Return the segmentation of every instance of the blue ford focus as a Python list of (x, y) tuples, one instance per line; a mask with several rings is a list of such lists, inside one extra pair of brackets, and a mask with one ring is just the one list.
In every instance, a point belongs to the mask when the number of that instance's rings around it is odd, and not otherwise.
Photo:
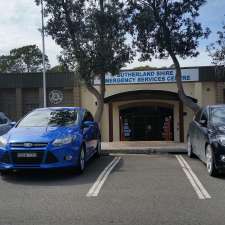
[(101, 148), (101, 137), (98, 125), (94, 120), (90, 112), (82, 108), (70, 107), (64, 107), (60, 108), (45, 108), (37, 109), (28, 114), (20, 121), (6, 134), (0, 137), (0, 170), (3, 174), (10, 170), (29, 169), (43, 169), (66, 168), (77, 168), (80, 172), (84, 171), (86, 163), (92, 156), (100, 154)]

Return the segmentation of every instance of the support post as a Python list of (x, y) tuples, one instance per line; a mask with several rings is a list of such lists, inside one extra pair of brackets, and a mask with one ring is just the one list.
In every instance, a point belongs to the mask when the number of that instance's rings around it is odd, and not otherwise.
[(113, 108), (112, 103), (109, 103), (109, 108), (108, 106), (109, 114), (109, 142), (113, 142)]
[(183, 110), (183, 102), (181, 101), (179, 101), (179, 126), (180, 138), (180, 142), (184, 142), (184, 125)]

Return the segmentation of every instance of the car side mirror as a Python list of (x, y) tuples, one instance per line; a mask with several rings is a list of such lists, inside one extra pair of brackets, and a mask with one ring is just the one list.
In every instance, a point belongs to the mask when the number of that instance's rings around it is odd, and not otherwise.
[(10, 122), (10, 124), (13, 128), (16, 124), (16, 122), (12, 121), (14, 122)]
[(88, 128), (92, 126), (94, 126), (94, 122), (92, 121), (84, 121), (82, 124), (83, 129), (84, 128)]
[(200, 125), (201, 125), (205, 127), (207, 127), (207, 120), (201, 120), (199, 121)]
[(5, 118), (2, 120), (3, 124), (7, 124), (8, 122), (9, 121)]

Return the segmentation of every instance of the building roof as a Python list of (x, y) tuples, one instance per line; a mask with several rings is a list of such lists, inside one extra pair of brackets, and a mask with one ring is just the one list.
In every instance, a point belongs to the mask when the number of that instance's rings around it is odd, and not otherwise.
[[(43, 85), (43, 77), (42, 73), (24, 73), (20, 74), (13, 73), (9, 74), (0, 74), (0, 88), (35, 88), (42, 87)], [(60, 87), (72, 87), (80, 85), (80, 81), (77, 76), (76, 78), (74, 74), (70, 72), (66, 73), (57, 73), (49, 72), (46, 76), (47, 87), (51, 88)], [(181, 69), (188, 69), (198, 68), (199, 70), (199, 81), (202, 82), (211, 82), (220, 81), (225, 82), (225, 71), (224, 67), (207, 66), (204, 66), (200, 67), (185, 67)], [(161, 68), (163, 69), (151, 69), (154, 70), (165, 70), (165, 68)], [(166, 70), (172, 70), (175, 68), (169, 68)]]

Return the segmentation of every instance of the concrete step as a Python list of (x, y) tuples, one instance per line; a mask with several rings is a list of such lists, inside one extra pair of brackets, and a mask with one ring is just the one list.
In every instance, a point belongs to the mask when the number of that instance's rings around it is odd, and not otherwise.
[(105, 154), (133, 154), (158, 154), (156, 153), (162, 154), (166, 154), (170, 153), (177, 154), (182, 153), (187, 153), (186, 146), (187, 145), (183, 143), (173, 142), (159, 142), (153, 141), (155, 142), (147, 141), (143, 141), (139, 142), (103, 142), (102, 145), (102, 153)]

